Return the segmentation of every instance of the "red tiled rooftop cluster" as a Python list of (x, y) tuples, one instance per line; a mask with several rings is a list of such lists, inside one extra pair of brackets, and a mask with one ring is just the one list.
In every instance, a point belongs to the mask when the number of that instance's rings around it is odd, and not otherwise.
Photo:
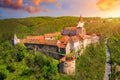
[(65, 47), (69, 40), (70, 41), (77, 42), (77, 41), (81, 41), (85, 38), (86, 38), (90, 37), (88, 35), (84, 35), (84, 38), (83, 38), (79, 36), (64, 36), (59, 40), (46, 40), (45, 37), (48, 37), (46, 38), (51, 37), (59, 36), (60, 34), (60, 32), (56, 32), (58, 33), (46, 34), (43, 36), (27, 36), (26, 39), (21, 39), (20, 42), (23, 43), (28, 43), (41, 44), (51, 45), (56, 46), (61, 48), (65, 48)]
[(60, 40), (61, 43), (66, 44), (67, 44), (67, 43), (70, 38), (69, 36), (63, 36)]
[(39, 44), (43, 44), (45, 40), (44, 37), (45, 36), (27, 36), (26, 39), (21, 39), (21, 41), (19, 42), (24, 43), (34, 43)]

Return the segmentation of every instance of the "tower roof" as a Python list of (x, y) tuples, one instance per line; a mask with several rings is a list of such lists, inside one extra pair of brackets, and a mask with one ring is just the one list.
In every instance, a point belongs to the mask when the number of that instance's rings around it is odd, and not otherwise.
[(83, 22), (83, 18), (84, 17), (80, 16), (79, 21), (82, 22)]
[(83, 27), (84, 25), (84, 24), (82, 16), (80, 16), (79, 21), (77, 27)]
[(15, 33), (14, 35), (14, 39), (17, 39), (17, 37)]

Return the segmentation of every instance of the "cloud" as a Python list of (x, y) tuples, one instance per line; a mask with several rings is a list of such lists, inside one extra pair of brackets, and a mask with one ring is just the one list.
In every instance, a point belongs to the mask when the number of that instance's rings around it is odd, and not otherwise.
[(116, 3), (120, 2), (120, 0), (99, 0), (96, 4), (100, 10), (104, 11), (108, 11), (112, 10), (116, 8), (117, 5), (118, 7), (118, 4)]
[(60, 3), (58, 1), (55, 6), (57, 7), (55, 8), (59, 8), (60, 7)]
[(0, 7), (5, 7), (6, 8), (11, 7), (9, 8), (17, 9), (22, 7), (22, 2), (24, 1), (20, 0), (15, 1), (17, 2), (12, 2), (12, 0), (0, 0)]
[(45, 9), (44, 12), (50, 12), (50, 10), (49, 9)]
[(43, 3), (55, 3), (59, 0), (28, 0), (30, 1), (27, 0), (27, 2), (33, 3), (30, 5), (27, 3), (23, 3), (23, 0), (16, 0), (18, 1), (10, 0), (0, 0), (0, 7), (5, 8), (16, 10), (22, 10), (30, 13), (43, 12), (48, 12), (51, 10), (47, 9), (42, 9), (42, 7), (40, 7), (40, 4)]
[(39, 7), (37, 7), (29, 6), (28, 10), (26, 10), (30, 13), (34, 13), (39, 12), (41, 11)]
[(50, 3), (57, 2), (57, 0), (44, 0), (45, 2)]
[(35, 6), (39, 6), (40, 3), (44, 2), (44, 0), (32, 0), (32, 2), (33, 2)]

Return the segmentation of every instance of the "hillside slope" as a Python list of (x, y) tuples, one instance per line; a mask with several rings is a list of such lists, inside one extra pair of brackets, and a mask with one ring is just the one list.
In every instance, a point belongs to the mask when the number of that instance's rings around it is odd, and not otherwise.
[[(58, 66), (58, 61), (52, 59), (45, 56), (40, 53), (33, 54), (33, 51), (27, 52), (24, 46), (20, 45), (15, 46), (17, 47), (12, 47), (11, 42), (12, 37), (13, 39), (13, 34), (16, 33), (19, 38), (26, 37), (24, 36), (31, 35), (41, 35), (47, 33), (57, 32), (62, 30), (65, 27), (72, 26), (76, 26), (79, 19), (78, 17), (65, 16), (63, 17), (38, 17), (32, 18), (14, 19), (10, 19), (0, 20), (0, 76), (1, 80), (5, 79), (10, 80), (15, 79), (28, 80), (26, 79), (33, 80), (41, 79), (44, 80), (48, 79), (51, 80), (79, 80), (101, 80), (104, 75), (105, 64), (104, 59), (105, 61), (105, 53), (104, 40), (106, 37), (110, 39), (109, 44), (110, 50), (111, 48), (112, 57), (111, 57), (113, 65), (120, 65), (119, 62), (119, 56), (116, 55), (120, 55), (120, 50), (119, 52), (120, 46), (118, 45), (120, 42), (120, 38), (119, 40), (120, 34), (120, 23), (119, 18), (114, 18), (110, 23), (109, 19), (102, 19), (97, 17), (95, 18), (84, 18), (85, 23), (85, 27), (88, 34), (93, 32), (100, 33), (101, 35), (100, 43), (96, 45), (90, 45), (81, 57), (78, 58), (76, 62), (76, 75), (74, 76), (69, 76), (61, 74), (59, 74), (57, 64)], [(117, 75), (117, 78), (119, 78), (119, 73), (115, 74), (114, 70), (112, 73), (111, 80)], [(114, 66), (113, 66), (113, 70), (115, 69)], [(113, 53), (116, 52), (116, 54)], [(91, 75), (95, 74), (94, 75), (94, 76)], [(114, 44), (114, 49), (113, 47)]]

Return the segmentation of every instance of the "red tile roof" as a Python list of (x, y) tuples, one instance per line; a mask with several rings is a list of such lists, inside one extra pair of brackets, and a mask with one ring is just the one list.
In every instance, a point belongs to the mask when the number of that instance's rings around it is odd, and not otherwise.
[(85, 35), (84, 34), (83, 39), (88, 39), (92, 37), (89, 35)]
[[(69, 40), (72, 40), (74, 42), (80, 41), (84, 39), (85, 38), (90, 37), (88, 35), (74, 36), (64, 36), (59, 40), (61, 41), (55, 40), (45, 40), (45, 37), (53, 37), (58, 36), (62, 33), (58, 32), (55, 32), (57, 33), (46, 34), (43, 36), (27, 36), (26, 39), (21, 39), (20, 42), (23, 43), (28, 43), (39, 44), (43, 44), (57, 46), (61, 48), (65, 48), (67, 43), (68, 43)], [(75, 27), (70, 27), (69, 29), (75, 30), (77, 28)], [(81, 36), (82, 36), (82, 37), (81, 38)], [(83, 37), (84, 37), (84, 38), (83, 39)]]
[(69, 36), (63, 36), (60, 40), (60, 42), (66, 44), (70, 38)]
[(20, 39), (20, 43), (25, 43), (26, 39)]
[(86, 34), (90, 35), (94, 35), (101, 36), (101, 34), (99, 33), (95, 33), (91, 32)]
[(56, 45), (60, 48), (65, 48), (66, 46), (66, 45), (61, 43), (60, 45)]
[(66, 44), (64, 44), (59, 41), (57, 41), (57, 47), (61, 48), (65, 48), (66, 46)]
[(81, 21), (79, 22), (83, 22), (83, 19), (81, 15), (79, 20)]
[(54, 36), (51, 34), (45, 34), (44, 37), (47, 38), (52, 38)]
[(45, 42), (44, 36), (27, 36), (26, 39), (21, 39), (20, 42), (23, 43), (29, 43), (42, 44)]
[(57, 33), (53, 33), (45, 34), (44, 37), (46, 38), (50, 38), (55, 37), (61, 35), (61, 33), (59, 32), (55, 32)]
[[(63, 57), (60, 59), (60, 62), (71, 62), (75, 60), (75, 58), (73, 57), (65, 57), (67, 56)], [(68, 60), (66, 59), (69, 58)]]
[(77, 36), (72, 36), (71, 39), (74, 43), (75, 42), (79, 41), (79, 37)]
[(44, 44), (45, 40), (44, 36), (42, 36), (38, 39), (40, 39), (40, 43), (39, 41), (40, 44)]

